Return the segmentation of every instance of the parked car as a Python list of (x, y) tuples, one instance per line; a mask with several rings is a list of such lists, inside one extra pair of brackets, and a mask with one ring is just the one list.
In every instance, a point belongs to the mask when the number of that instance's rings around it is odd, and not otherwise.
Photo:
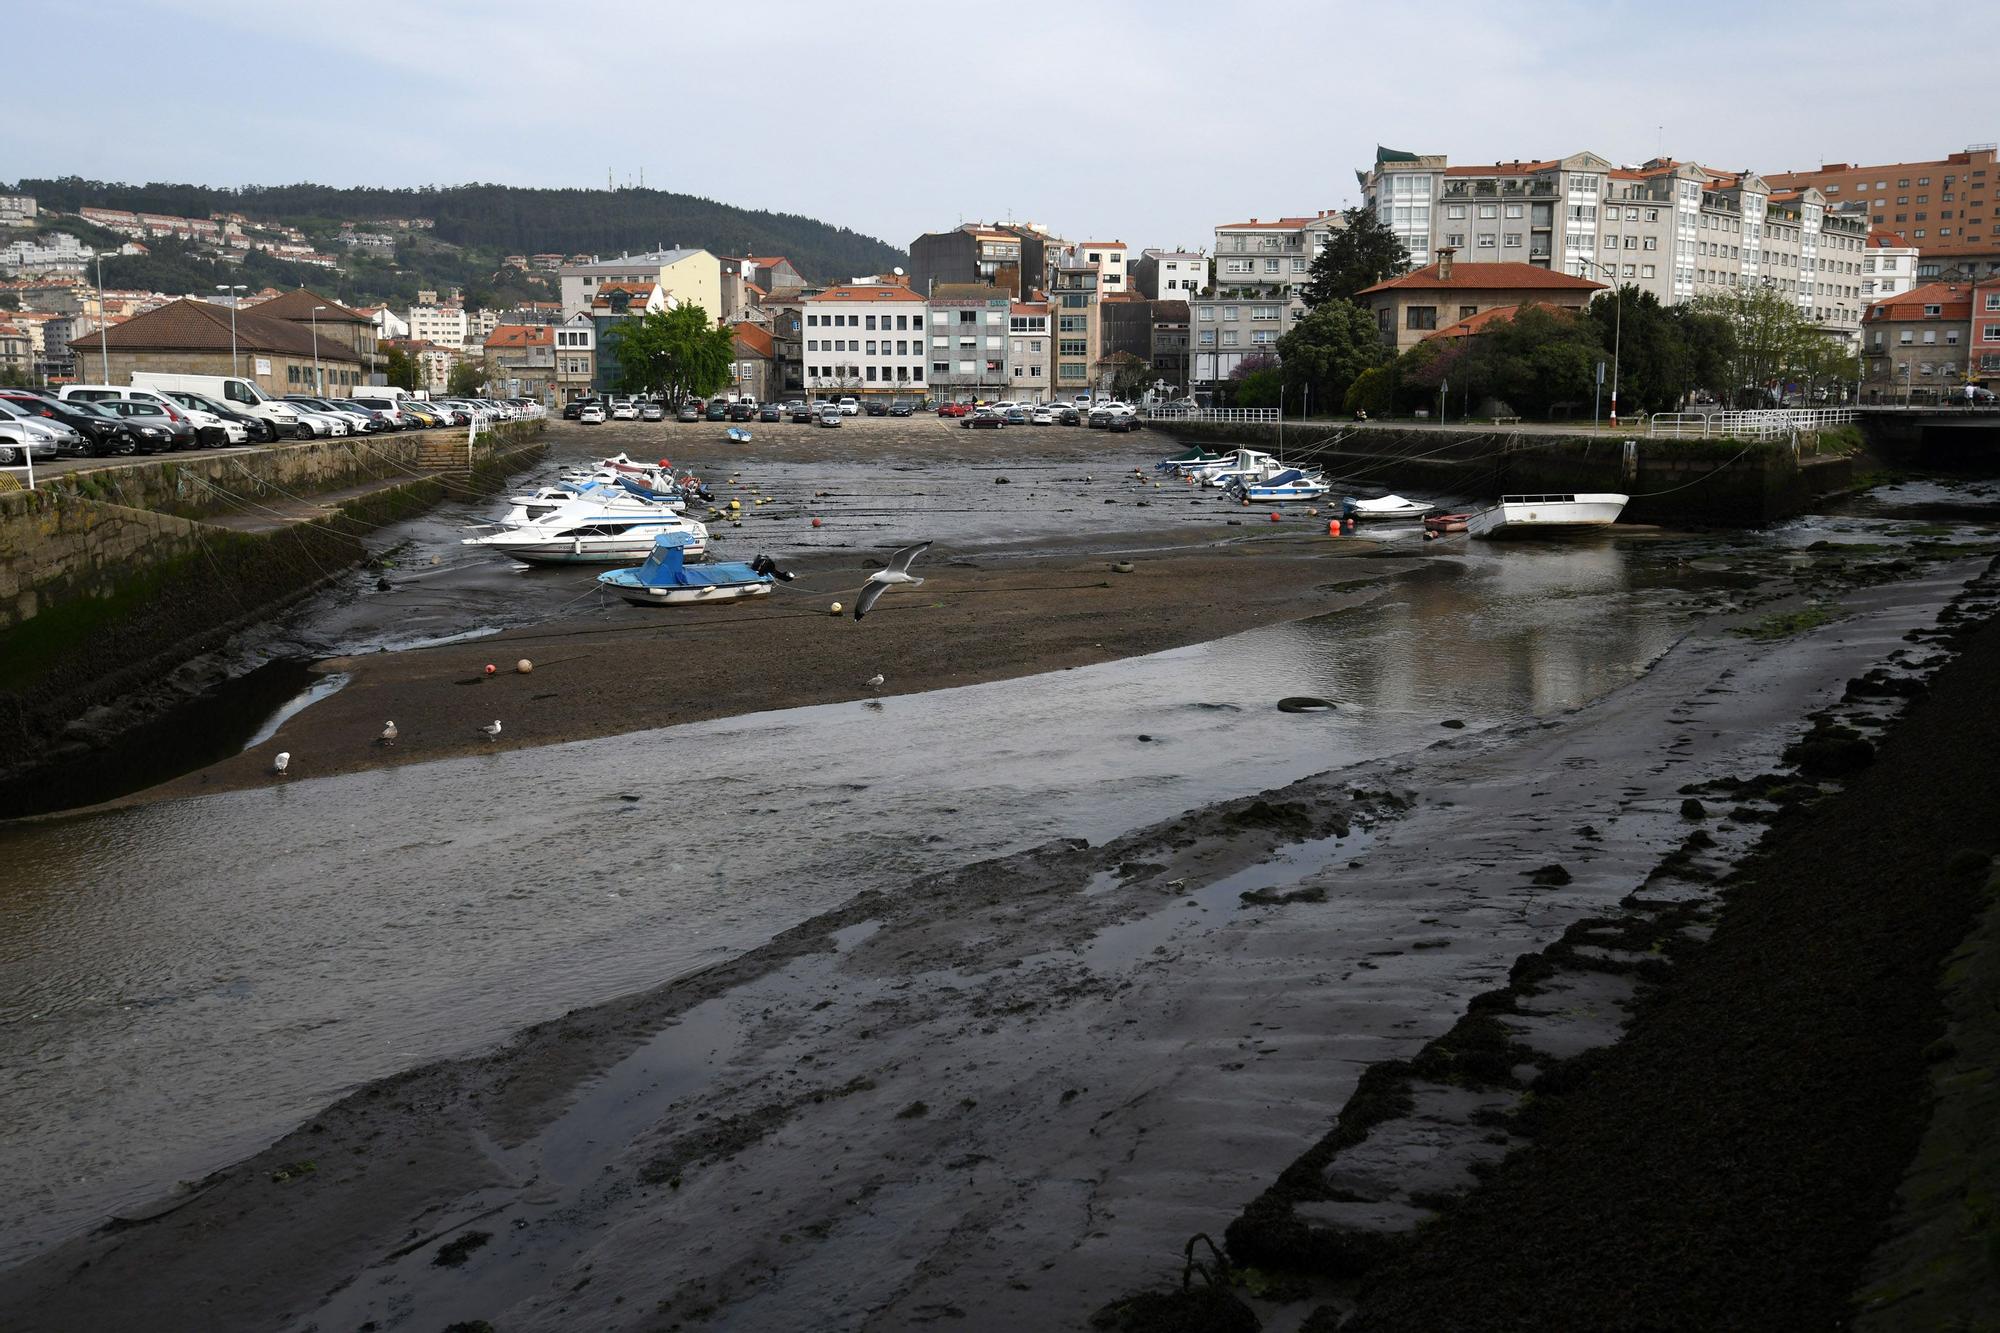
[[(434, 429), (447, 424), (447, 420), (435, 405), (426, 402), (403, 399), (397, 403), (398, 409), (404, 414), (413, 418), (419, 428)], [(338, 409), (339, 400), (335, 400), (331, 405)]]
[(888, 415), (889, 409), (888, 404), (876, 399), (870, 399), (863, 406), (863, 412), (869, 417), (884, 417)]
[(418, 418), (404, 410), (405, 398), (370, 395), (356, 395), (348, 400), (351, 404), (381, 413), (392, 429), (402, 430), (418, 428)]
[(0, 466), (17, 466), (27, 461), (54, 461), (59, 455), (59, 445), (52, 435), (33, 429), (33, 423), (21, 418), (7, 418), (0, 421)]
[(676, 420), (680, 422), (698, 422), (702, 420), (703, 413), (702, 404), (696, 401), (690, 401), (681, 405), (676, 414)]
[(980, 408), (963, 417), (960, 421), (961, 428), (972, 429), (1001, 429), (1005, 423), (1003, 416), (998, 412), (990, 408)]
[(80, 435), (85, 452), (93, 457), (132, 452), (134, 445), (131, 433), (115, 415), (102, 412), (95, 404), (81, 401), (64, 402), (31, 389), (0, 389), (0, 397), (25, 415), (65, 424)]
[(145, 447), (161, 450), (191, 449), (199, 447), (200, 441), (194, 426), (183, 415), (177, 418), (169, 415), (164, 407), (157, 402), (120, 398), (101, 401), (98, 405), (123, 417)]
[(852, 396), (844, 396), (838, 400), (838, 410), (842, 416), (854, 416), (859, 415), (861, 409), (858, 400)]
[(729, 413), (729, 405), (725, 400), (718, 398), (708, 402), (704, 416), (706, 420), (712, 422), (727, 421)]
[(823, 427), (839, 427), (843, 424), (841, 412), (836, 404), (828, 404), (820, 409), (816, 417), (816, 425)]
[(1105, 429), (1114, 433), (1126, 433), (1138, 431), (1144, 424), (1136, 412), (1113, 412)]
[(898, 400), (890, 405), (888, 409), (888, 415), (892, 417), (909, 417), (913, 415), (916, 406), (907, 400)]
[(740, 399), (729, 404), (727, 408), (727, 415), (729, 420), (737, 422), (751, 421), (755, 419), (757, 411), (757, 405), (753, 400), (745, 399)]
[(639, 420), (647, 422), (662, 422), (665, 418), (665, 410), (659, 402), (650, 400), (639, 408)]
[(220, 419), (227, 425), (233, 423), (244, 431), (244, 439), (238, 442), (231, 431), (231, 442), (254, 444), (268, 443), (278, 439), (277, 424), (262, 416), (253, 415), (194, 391), (170, 389), (164, 395), (190, 409), (207, 413)]
[(638, 420), (639, 410), (630, 400), (615, 402), (612, 407), (610, 414), (612, 420)]
[(937, 410), (937, 415), (942, 418), (961, 418), (967, 416), (973, 410), (970, 404), (954, 401), (941, 404)]
[(766, 402), (759, 407), (757, 418), (759, 422), (775, 423), (783, 421), (784, 413), (782, 407), (774, 402)]
[(562, 417), (566, 420), (579, 420), (586, 399), (574, 399), (565, 405), (562, 411)]
[(815, 419), (817, 414), (811, 404), (803, 401), (795, 401), (787, 405), (787, 414), (790, 421), (796, 424), (811, 424)]
[(1055, 423), (1055, 415), (1051, 409), (1043, 405), (1038, 405), (1028, 412), (1029, 425), (1050, 425)]
[(1030, 424), (1030, 413), (1019, 405), (1002, 410), (1000, 414), (1005, 425), (1012, 426), (1024, 426)]
[(580, 424), (603, 424), (607, 418), (604, 407), (598, 403), (592, 403), (587, 405), (580, 411), (578, 420)]

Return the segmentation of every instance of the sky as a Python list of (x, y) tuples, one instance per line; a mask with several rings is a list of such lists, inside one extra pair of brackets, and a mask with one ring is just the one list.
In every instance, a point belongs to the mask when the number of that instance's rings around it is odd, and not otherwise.
[(472, 182), (595, 188), (612, 179), (816, 218), (906, 246), (917, 235), (971, 220), (1034, 220), (1071, 239), (1206, 248), (1216, 224), (1348, 206), (1377, 143), (1476, 163), (1592, 151), (1622, 163), (1666, 154), (1726, 169), (1799, 170), (1830, 160), (1869, 163), (1931, 158), (2000, 136), (2000, 118), (1967, 67), (1882, 110), (1883, 26), (1879, 4), (1533, 0), (1521, 4), (1126, 2), (1008, 8), (954, 2), (690, 4), (680, 0), (352, 0), (332, 7), (289, 0), (109, 0), (91, 7), (90, 27), (128, 55), (114, 62), (16, 59), (11, 114), (0, 119), (0, 179), (72, 175), (105, 180), (248, 184), (418, 185)]

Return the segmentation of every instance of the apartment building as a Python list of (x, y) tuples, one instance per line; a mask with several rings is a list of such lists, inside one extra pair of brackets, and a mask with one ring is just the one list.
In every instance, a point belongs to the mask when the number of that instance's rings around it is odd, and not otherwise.
[(1131, 264), (1132, 289), (1149, 300), (1188, 300), (1207, 293), (1210, 287), (1208, 256), (1198, 251), (1175, 251), (1147, 248)]
[(1082, 247), (1064, 247), (1055, 252), (1050, 261), (1051, 299), (1055, 317), (1055, 385), (1058, 397), (1068, 398), (1093, 389), (1095, 372), (1099, 359), (1098, 307), (1101, 294), (1099, 264), (1089, 261)]
[(1061, 244), (1044, 230), (1029, 223), (966, 223), (948, 231), (921, 235), (910, 244), (910, 286), (926, 296), (937, 283), (984, 283), (1003, 288), (1013, 300), (1027, 299), (1032, 290), (1045, 284), (1048, 247)]
[(1908, 292), (1918, 284), (1916, 275), (1920, 254), (1919, 250), (1898, 233), (1878, 229), (1868, 232), (1862, 264), (1862, 295), (1865, 303)]
[(1626, 168), (1587, 151), (1559, 158), (1454, 166), (1443, 156), (1378, 151), (1378, 162), (1358, 175), (1367, 206), (1405, 241), (1418, 268), (1449, 247), (1459, 263), (1523, 263), (1648, 291), (1666, 305), (1765, 285), (1784, 295), (1825, 332), (1852, 340), (1859, 332), (1867, 227), (1860, 219), (1828, 208), (1826, 197), (1812, 188), (1778, 188), (1753, 172), (1724, 172), (1664, 157)]
[(732, 394), (760, 403), (774, 399), (774, 347), (769, 331), (761, 324), (743, 322), (735, 325), (733, 332), (733, 356), (730, 367)]
[(1871, 304), (1864, 323), (1862, 395), (1867, 402), (1936, 402), (1946, 399), (1966, 382), (1970, 364), (1974, 287), (1967, 283), (1930, 283)]
[(1099, 267), (1099, 293), (1105, 297), (1124, 295), (1131, 290), (1127, 259), (1127, 248), (1123, 242), (1086, 241), (1079, 244), (1086, 261)]
[(1190, 307), (1186, 300), (1161, 300), (1153, 301), (1151, 359), (1156, 378), (1172, 385), (1185, 387), (1189, 369)]
[(1458, 263), (1451, 247), (1444, 247), (1434, 263), (1374, 285), (1357, 294), (1356, 301), (1374, 313), (1385, 343), (1399, 354), (1449, 326), (1494, 310), (1511, 310), (1531, 303), (1578, 310), (1588, 305), (1594, 294), (1607, 289), (1605, 284), (1524, 263)]
[(1872, 227), (1894, 230), (1920, 249), (1919, 282), (1955, 273), (1969, 279), (2000, 273), (2000, 159), (2000, 148), (1985, 142), (1938, 159), (1871, 166), (1842, 163), (1824, 164), (1815, 170), (1775, 174), (1768, 178), (1775, 189), (1817, 189), (1835, 208), (1858, 210)]
[(466, 312), (460, 305), (420, 304), (409, 308), (404, 337), (452, 349), (463, 349), (467, 344), (469, 330)]
[(1247, 355), (1275, 355), (1277, 342), (1305, 311), (1300, 294), (1308, 279), (1313, 260), (1343, 223), (1336, 210), (1321, 210), (1313, 214), (1269, 220), (1256, 219), (1217, 226), (1214, 239), (1214, 290), (1189, 301), (1193, 334), (1193, 383), (1208, 384), (1227, 380)]
[(804, 326), (804, 388), (816, 396), (924, 394), (926, 368), (942, 358), (926, 354), (926, 327), (930, 324), (925, 297), (900, 284), (843, 284), (802, 299)]
[(553, 326), (555, 345), (555, 380), (556, 402), (563, 404), (590, 394), (596, 377), (596, 324), (588, 315), (581, 315)]
[(554, 328), (546, 325), (499, 325), (482, 341), (488, 382), (503, 397), (528, 396), (545, 402), (552, 401), (557, 376)]
[(1039, 402), (1048, 400), (1053, 394), (1054, 372), (1053, 306), (1047, 301), (1011, 302), (1009, 318), (1009, 366), (1013, 384), (1008, 396), (1018, 401)]
[(1010, 353), (1010, 313), (1014, 300), (1007, 289), (992, 283), (937, 282), (932, 285), (929, 301), (929, 390), (947, 399), (977, 401), (1010, 397), (1014, 384)]
[(721, 263), (717, 256), (699, 248), (680, 248), (562, 266), (559, 273), (563, 317), (567, 318), (590, 309), (599, 289), (607, 283), (654, 283), (673, 299), (675, 304), (698, 304), (710, 319), (718, 319), (723, 308)]
[(803, 325), (805, 288), (778, 289), (762, 303), (761, 309), (773, 341), (774, 379), (772, 388), (788, 399), (804, 392), (804, 350)]
[(1968, 331), (1969, 359), (1967, 378), (1982, 387), (1990, 389), (2000, 388), (2000, 276), (1980, 280), (1973, 289)]
[(13, 226), (34, 226), (38, 219), (38, 205), (36, 197), (22, 194), (0, 194), (0, 225)]

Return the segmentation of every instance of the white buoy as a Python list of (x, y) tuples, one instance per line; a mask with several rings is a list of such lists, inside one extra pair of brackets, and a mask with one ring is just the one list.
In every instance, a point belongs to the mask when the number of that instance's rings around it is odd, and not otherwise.
[(533, 671), (533, 665), (530, 659), (522, 658), (517, 661), (515, 668), (518, 674), (527, 674)]
[(843, 606), (838, 600), (830, 604), (829, 613), (834, 616), (840, 616), (843, 610)]

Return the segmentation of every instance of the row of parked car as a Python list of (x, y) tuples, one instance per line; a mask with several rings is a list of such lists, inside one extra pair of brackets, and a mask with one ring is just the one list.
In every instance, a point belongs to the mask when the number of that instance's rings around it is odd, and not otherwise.
[(938, 416), (958, 419), (961, 427), (971, 429), (998, 429), (1010, 426), (1044, 425), (1085, 426), (1117, 432), (1137, 431), (1142, 424), (1137, 411), (1128, 404), (1115, 401), (1079, 404), (1062, 403), (1026, 404), (1004, 401), (989, 405), (975, 405), (958, 402), (944, 403), (938, 409)]
[(529, 400), (454, 399), (437, 401), (365, 393), (344, 399), (296, 393), (272, 400), (239, 379), (187, 388), (173, 381), (221, 378), (155, 375), (131, 386), (76, 384), (44, 389), (0, 389), (0, 466), (65, 456), (104, 456), (269, 443), (285, 437), (306, 439), (467, 426), (542, 414), (541, 406)]

